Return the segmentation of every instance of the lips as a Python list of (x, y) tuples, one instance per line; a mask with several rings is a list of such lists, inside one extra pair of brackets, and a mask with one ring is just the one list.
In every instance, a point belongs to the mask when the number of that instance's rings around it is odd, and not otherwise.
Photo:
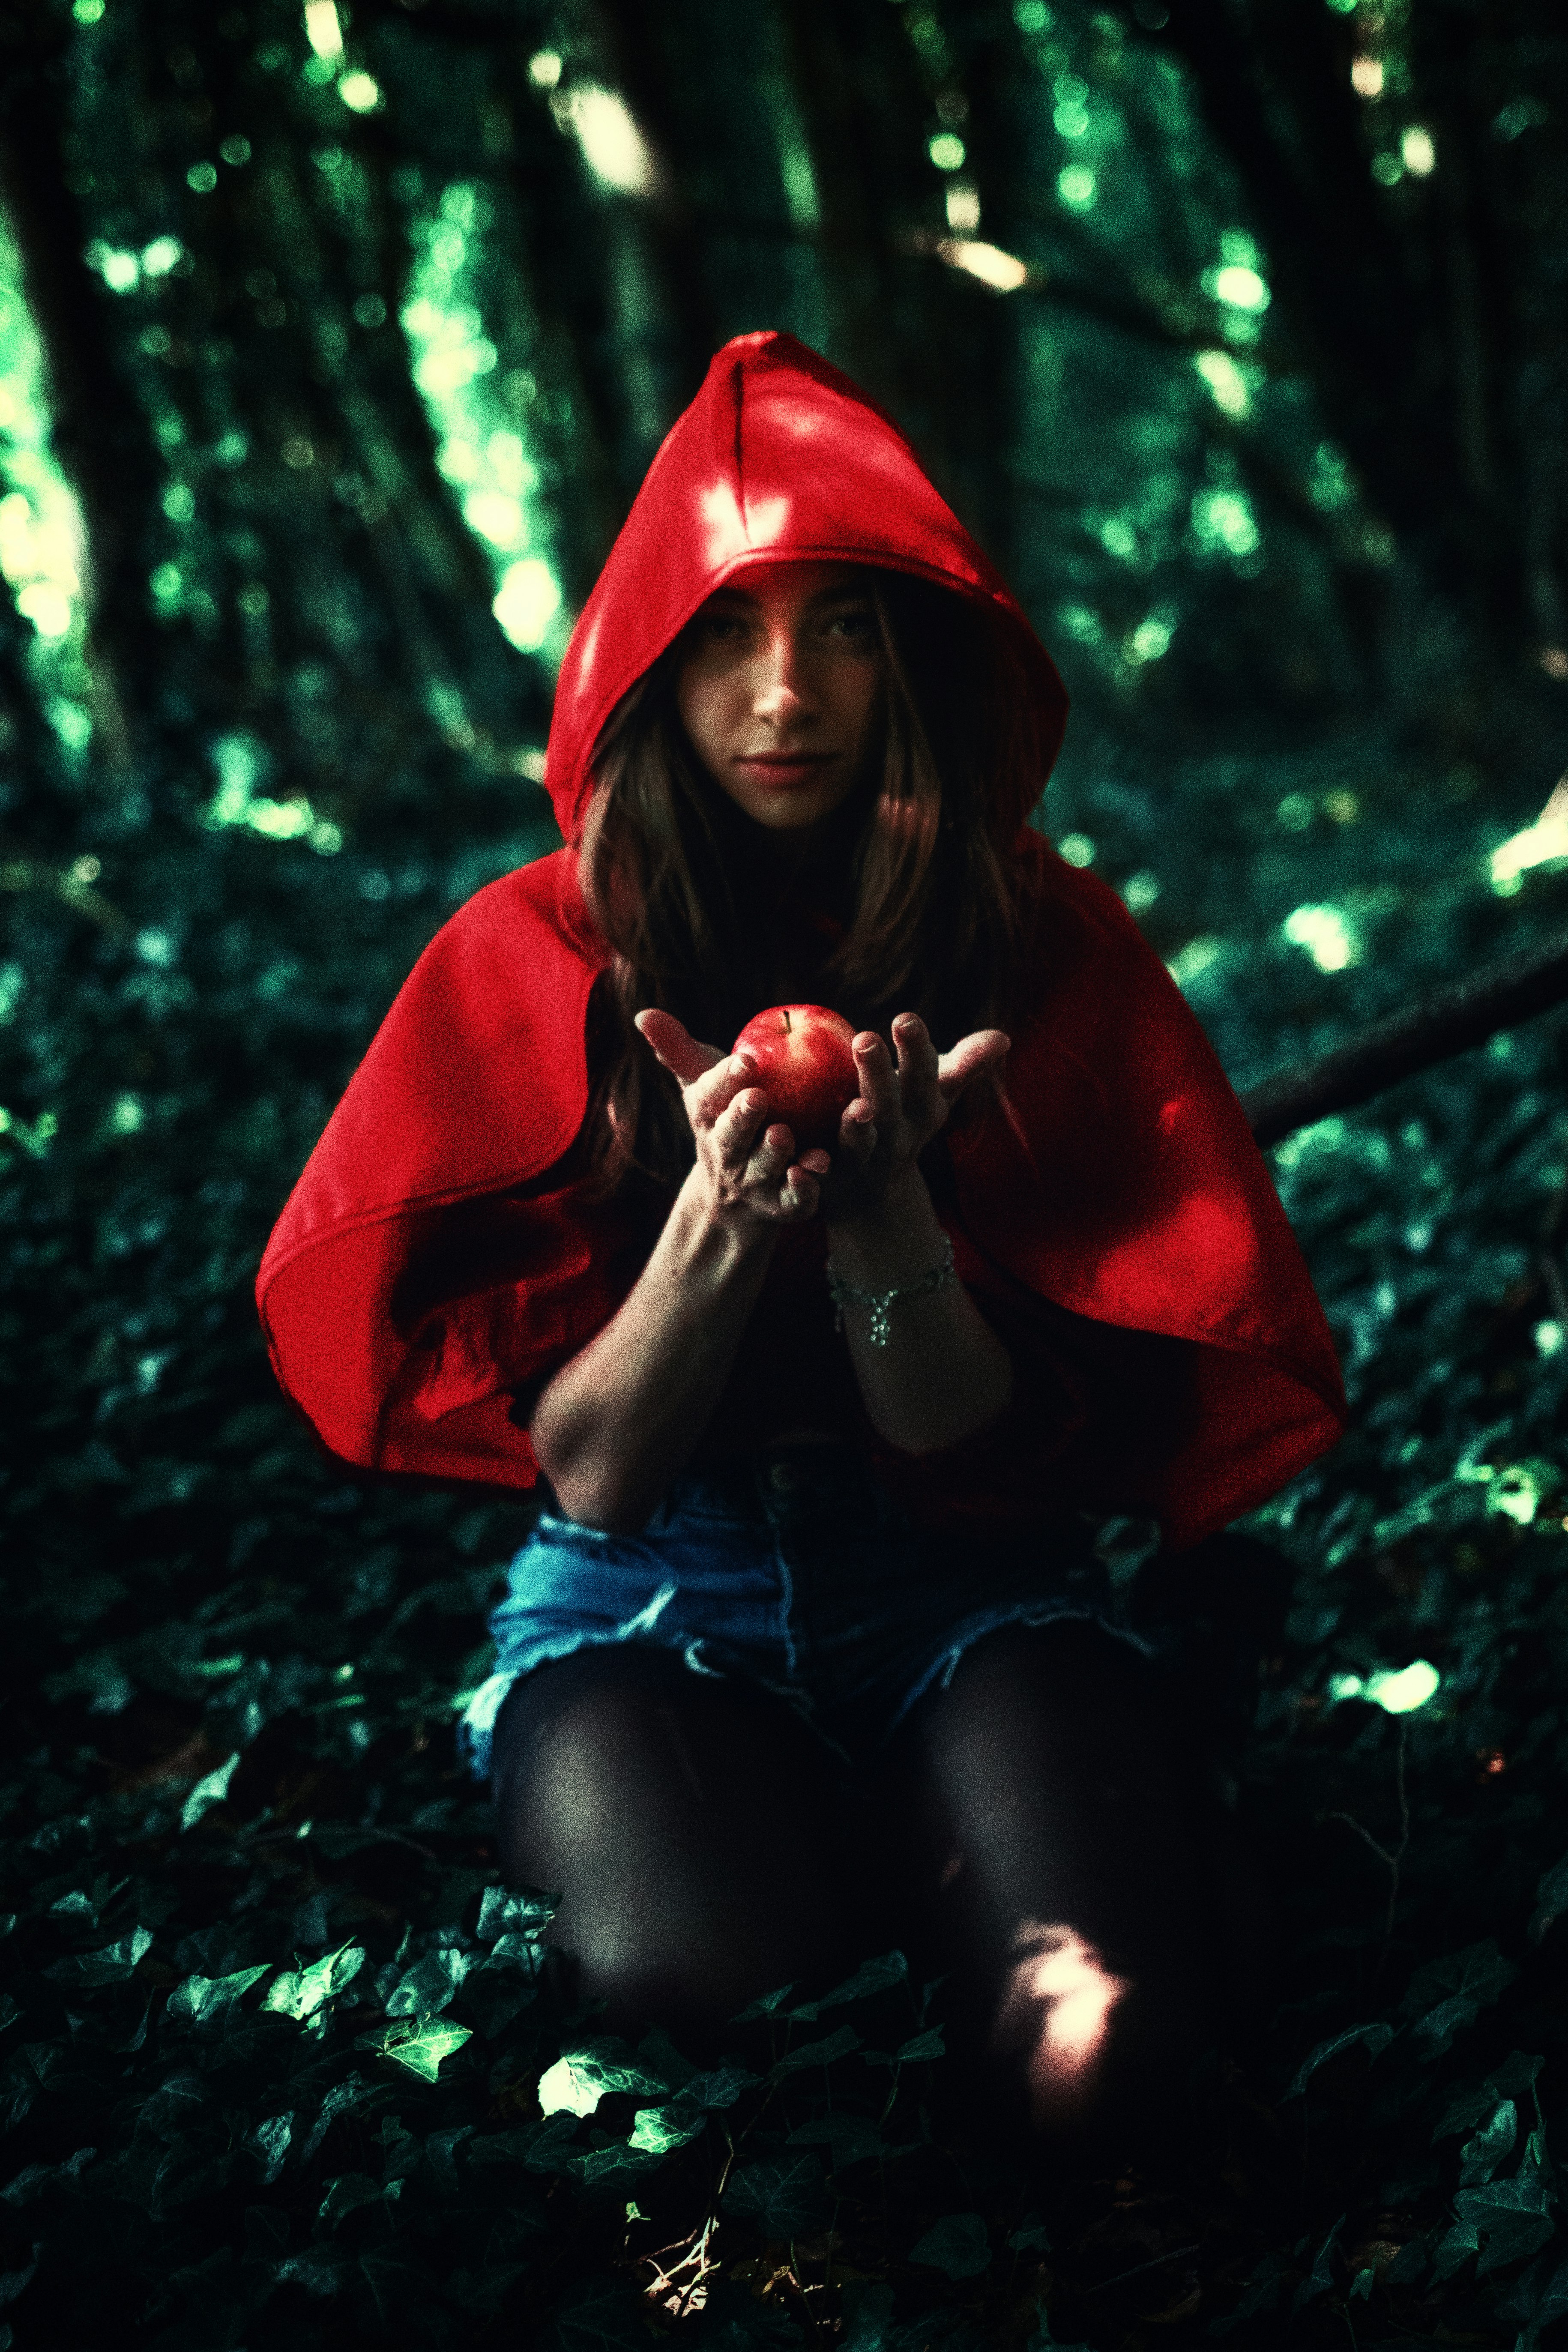
[(832, 761), (832, 753), (803, 751), (759, 754), (741, 757), (735, 762), (749, 777), (766, 785), (785, 788), (816, 782)]

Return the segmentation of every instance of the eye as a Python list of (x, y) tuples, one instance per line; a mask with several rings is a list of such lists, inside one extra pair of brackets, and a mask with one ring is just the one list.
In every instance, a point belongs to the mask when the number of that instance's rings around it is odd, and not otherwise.
[(711, 612), (700, 612), (690, 625), (692, 635), (699, 644), (735, 642), (745, 634), (745, 622), (740, 614), (720, 610)]
[(862, 646), (868, 646), (877, 639), (878, 633), (875, 616), (869, 606), (849, 606), (833, 614), (826, 623), (827, 633)]

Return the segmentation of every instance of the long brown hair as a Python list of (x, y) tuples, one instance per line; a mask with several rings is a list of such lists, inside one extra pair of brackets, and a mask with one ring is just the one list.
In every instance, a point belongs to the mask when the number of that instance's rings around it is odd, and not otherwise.
[[(883, 1028), (902, 1009), (919, 1012), (941, 1044), (1006, 1016), (1028, 916), (1010, 848), (1044, 776), (1033, 705), (1008, 635), (965, 598), (907, 575), (879, 570), (864, 574), (884, 653), (880, 766), (829, 828), (845, 921), (813, 979), (814, 994), (865, 1026)], [(632, 1169), (672, 1187), (691, 1162), (692, 1142), (677, 1088), (632, 1026), (636, 1012), (659, 1006), (722, 1048), (769, 1000), (768, 929), (756, 900), (756, 828), (705, 773), (678, 718), (675, 690), (686, 645), (679, 637), (616, 707), (595, 756), (595, 787), (579, 849), (580, 879), (590, 911), (615, 954), (596, 991), (592, 1055), (599, 1067), (584, 1139), (594, 1191), (612, 1192)]]

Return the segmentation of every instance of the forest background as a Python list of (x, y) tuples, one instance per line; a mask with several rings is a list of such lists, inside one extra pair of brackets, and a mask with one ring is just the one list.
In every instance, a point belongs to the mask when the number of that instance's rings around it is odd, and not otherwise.
[[(540, 783), (554, 662), (651, 453), (729, 333), (787, 326), (848, 369), (902, 421), (1058, 655), (1077, 708), (1044, 820), (1064, 853), (1120, 889), (1245, 1087), (1489, 957), (1546, 938), (1568, 893), (1568, 32), (1549, 0), (0, 0), (0, 1331), (7, 1684), (0, 1929), (0, 2346), (120, 2340), (190, 2352), (335, 2343), (917, 2347), (1541, 2343), (1568, 2311), (1562, 2210), (1568, 1525), (1564, 1040), (1543, 1021), (1284, 1141), (1272, 1161), (1344, 1353), (1353, 1433), (1251, 1526), (1284, 1559), (1242, 1581), (1189, 1569), (1181, 1606), (1247, 1635), (1212, 1697), (1226, 1793), (1271, 1882), (1280, 1958), (1203, 2080), (1179, 2170), (1042, 2184), (940, 2126), (941, 1999), (884, 1955), (828, 2002), (784, 1997), (704, 2074), (660, 2034), (632, 2053), (560, 2007), (538, 1962), (542, 1905), (499, 1892), (484, 1801), (458, 1773), (452, 1718), (488, 1668), (481, 1618), (527, 1511), (481, 1494), (380, 1489), (323, 1459), (271, 1385), (249, 1297), (261, 1243), (331, 1105), (416, 952), (463, 898), (556, 840)], [(1103, 1538), (1135, 1609), (1158, 1616), (1172, 1577), (1129, 1527)]]

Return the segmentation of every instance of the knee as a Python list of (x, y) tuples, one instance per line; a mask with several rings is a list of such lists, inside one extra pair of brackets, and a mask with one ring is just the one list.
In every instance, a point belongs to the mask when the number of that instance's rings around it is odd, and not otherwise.
[(1089, 1937), (1068, 1923), (1026, 1919), (1012, 1941), (1001, 1972), (979, 1985), (953, 1987), (963, 2014), (954, 2019), (955, 2099), (961, 2113), (1008, 2132), (1017, 2143), (1063, 2154), (1116, 2153), (1141, 2143), (1155, 2147), (1189, 2110), (1191, 2082), (1208, 2039), (1204, 2007), (1183, 1975)]
[(803, 1729), (728, 1689), (696, 1681), (679, 1660), (649, 1653), (595, 1653), (544, 1669), (512, 1695), (497, 1727), (495, 1786), (502, 1867), (509, 1879), (559, 1890), (563, 1899), (547, 1937), (584, 1998), (603, 2004), (613, 2031), (652, 2021), (721, 2024), (763, 1990), (843, 1963), (852, 1908), (834, 1861), (834, 1794)]
[(503, 1872), (512, 1881), (558, 1886), (568, 1857), (594, 1858), (625, 1843), (630, 1800), (660, 1706), (667, 1706), (682, 1666), (654, 1653), (586, 1650), (541, 1668), (512, 1688), (498, 1718), (494, 1735), (492, 1782)]
[(1184, 1969), (1170, 1970), (1097, 1945), (1067, 1924), (1028, 1920), (1015, 1939), (991, 2029), (991, 2048), (1015, 2072), (1032, 2126), (1046, 2133), (1083, 2125), (1099, 2116), (1167, 2106), (1189, 2074), (1203, 2042), (1201, 2006)]

